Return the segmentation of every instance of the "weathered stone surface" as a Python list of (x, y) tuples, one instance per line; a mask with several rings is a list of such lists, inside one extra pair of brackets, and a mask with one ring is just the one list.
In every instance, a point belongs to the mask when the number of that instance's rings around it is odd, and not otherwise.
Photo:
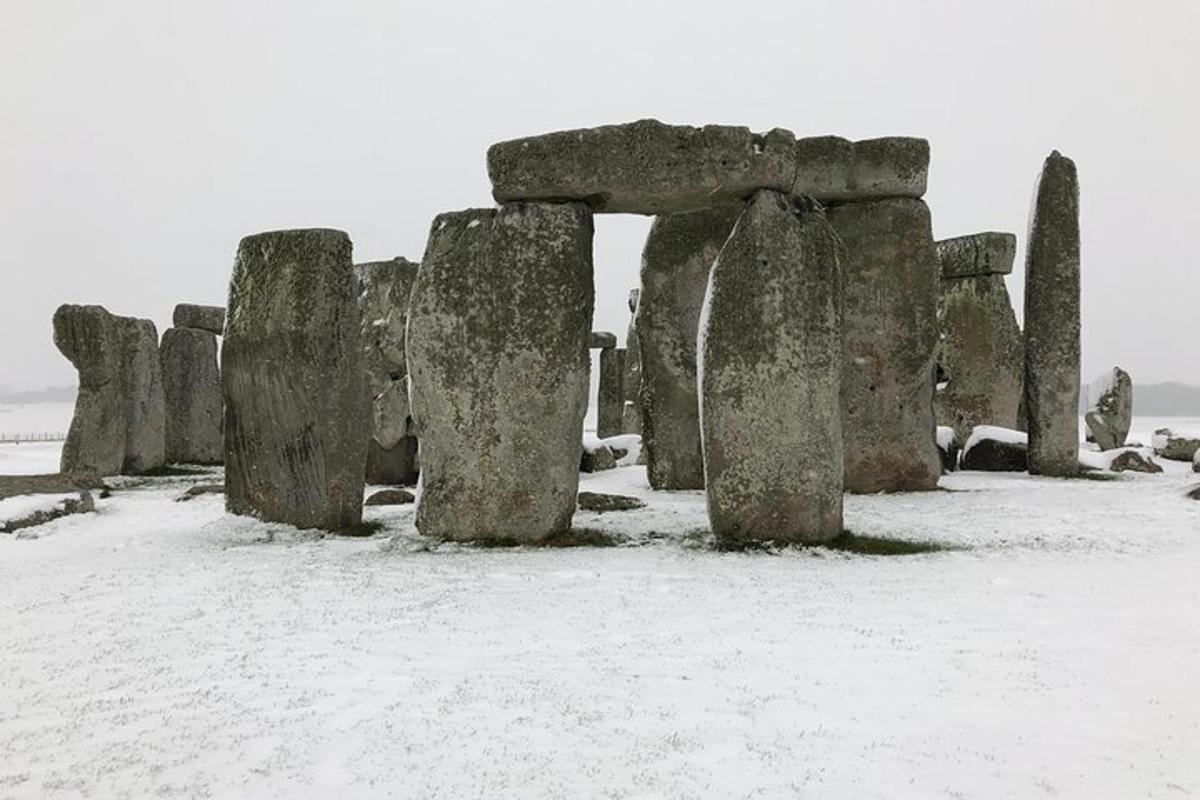
[(122, 342), (122, 366), (121, 371), (126, 412), (126, 438), (122, 472), (136, 474), (160, 467), (166, 463), (165, 437), (166, 423), (165, 399), (161, 364), (158, 351), (158, 334), (152, 321), (128, 317), (115, 317)]
[(762, 191), (749, 202), (714, 264), (705, 301), (699, 344), (700, 411), (705, 463), (708, 516), (718, 542), (732, 547), (751, 542), (821, 542), (842, 533), (842, 459), (838, 384), (842, 367), (840, 246), (823, 213), (806, 209), (796, 200), (778, 192)]
[(107, 487), (101, 478), (91, 473), (78, 473), (72, 474), (54, 473), (52, 474), (18, 475), (0, 475), (0, 500), (10, 497), (25, 494), (58, 494), (85, 489), (97, 489), (107, 493)]
[(759, 135), (743, 127), (710, 125), (700, 128), (665, 124), (652, 119), (630, 123), (556, 132), (498, 143), (488, 150), (488, 169), (497, 202), (520, 200), (584, 201), (596, 212), (658, 214), (683, 212), (741, 203), (755, 191), (765, 188), (836, 201), (898, 196), (921, 197), (925, 190), (930, 148), (925, 140), (896, 137), (853, 142), (830, 135), (796, 140), (790, 131), (778, 129)]
[(533, 542), (567, 530), (575, 507), (583, 420), (587, 408), (589, 380), (588, 342), (593, 306), (592, 215), (584, 205), (530, 203), (438, 215), (435, 220), (410, 304), (407, 347), (414, 421), (421, 444), (422, 493), (415, 524), (424, 535), (456, 540), (491, 539)]
[(641, 287), (635, 320), (641, 352), (641, 403), (644, 451), (650, 485), (656, 489), (699, 489), (705, 485), (697, 390), (697, 338), (700, 316), (711, 268), (741, 212), (737, 207), (657, 216), (650, 230), (642, 255)]
[(1155, 453), (1161, 457), (1170, 460), (1188, 462), (1193, 461), (1196, 454), (1200, 449), (1200, 438), (1176, 432), (1169, 428), (1160, 428), (1153, 433), (1152, 446)]
[(1054, 151), (1046, 160), (1038, 182), (1030, 227), (1025, 272), (1025, 393), (1029, 434), (1029, 468), (1031, 473), (1065, 477), (1078, 473), (1078, 408), (1080, 376), (1080, 276), (1079, 191), (1075, 163)]
[(159, 351), (165, 398), (165, 439), (167, 460), (174, 463), (218, 464), (222, 462), (224, 455), (222, 431), (223, 410), (216, 335), (203, 329), (175, 327), (164, 331)]
[(366, 479), (369, 483), (392, 484), (412, 484), (417, 480), (417, 445), (408, 397), (406, 353), (406, 326), (410, 296), (420, 265), (399, 257), (388, 261), (363, 263), (354, 267), (359, 284), (359, 303), (367, 379), (373, 407), (372, 438), (367, 460)]
[(937, 344), (938, 265), (932, 237), (930, 212), (921, 200), (891, 199), (833, 207), (828, 213), (829, 222), (845, 244), (844, 279), (844, 359), (841, 395), (846, 491), (860, 493), (934, 489), (941, 473), (933, 409), (935, 348)]
[(1019, 429), (1023, 368), (1022, 336), (1003, 277), (1011, 268), (1015, 238), (1010, 234), (984, 233), (936, 243), (941, 271), (938, 319), (941, 335), (935, 352), (940, 380), (935, 397), (935, 413), (938, 424), (952, 426), (960, 448), (973, 427), (980, 424)]
[(602, 349), (615, 348), (617, 344), (617, 339), (615, 333), (604, 331), (593, 331), (589, 333), (588, 346), (591, 349)]
[(1084, 416), (1088, 432), (1087, 440), (1096, 442), (1102, 450), (1116, 449), (1124, 445), (1132, 423), (1133, 401), (1132, 380), (1128, 373), (1117, 366), (1095, 380), (1089, 388), (1090, 407)]
[(972, 434), (962, 452), (959, 462), (960, 469), (965, 470), (994, 471), (1026, 471), (1028, 463), (1028, 446), (1026, 436), (1020, 432), (991, 426), (980, 426)]
[(792, 194), (811, 196), (824, 202), (857, 201), (890, 197), (921, 198), (926, 190), (930, 150), (926, 139), (906, 137), (886, 137), (855, 142), (832, 136), (799, 138), (796, 143), (796, 178), (792, 188)]
[(415, 497), (412, 493), (402, 489), (386, 489), (375, 492), (366, 499), (365, 504), (369, 506), (392, 505), (400, 505), (414, 503)]
[(1110, 464), (1109, 469), (1114, 472), (1133, 471), (1147, 473), (1163, 473), (1163, 468), (1151, 459), (1145, 457), (1136, 450), (1130, 449), (1122, 452), (1114, 458)]
[(177, 304), (174, 310), (173, 317), (173, 325), (178, 328), (193, 328), (219, 335), (223, 334), (226, 313), (223, 307), (216, 306), (189, 304)]
[(641, 356), (636, 324), (636, 315), (640, 290), (636, 288), (629, 291), (628, 302), (631, 318), (627, 329), (626, 350), (624, 359), (622, 424), (622, 434), (642, 435), (641, 388)]
[(365, 379), (356, 283), (351, 257), (351, 242), (344, 232), (324, 229), (273, 231), (246, 237), (239, 245), (230, 288), (226, 332), (221, 352), (221, 376), (225, 408), (224, 432), (227, 506), (230, 511), (307, 528), (318, 527), (333, 531), (353, 530), (361, 521), (366, 453), (371, 430), (369, 396)]
[(981, 232), (938, 241), (936, 247), (942, 280), (989, 275), (1006, 275), (1012, 272), (1016, 249), (1016, 235), (1005, 232)]
[(600, 351), (597, 410), (597, 435), (602, 438), (621, 434), (624, 400), (623, 380), (624, 374), (625, 348), (605, 348)]
[(599, 513), (615, 511), (625, 511), (634, 510), (645, 507), (645, 502), (635, 497), (626, 495), (586, 492), (581, 491), (578, 496), (578, 507), (582, 510), (593, 511)]
[(579, 466), (579, 472), (590, 473), (617, 468), (617, 456), (610, 446), (596, 440), (591, 442), (585, 441), (581, 454)]
[(224, 483), (207, 483), (205, 484), (197, 484), (190, 487), (176, 497), (174, 502), (188, 502), (200, 496), (214, 494), (224, 494), (225, 488)]
[(85, 490), (80, 493), (78, 499), (66, 498), (56, 504), (53, 508), (37, 510), (24, 517), (0, 521), (0, 533), (14, 533), (19, 530), (30, 528), (45, 524), (61, 517), (81, 513), (89, 513), (95, 511), (95, 503), (92, 494)]
[(103, 476), (120, 474), (124, 461), (127, 413), (122, 376), (123, 346), (117, 320), (101, 306), (62, 305), (58, 308), (53, 319), (54, 343), (79, 371), (79, 387), (70, 429), (62, 450), (60, 470), (67, 474), (83, 473)]

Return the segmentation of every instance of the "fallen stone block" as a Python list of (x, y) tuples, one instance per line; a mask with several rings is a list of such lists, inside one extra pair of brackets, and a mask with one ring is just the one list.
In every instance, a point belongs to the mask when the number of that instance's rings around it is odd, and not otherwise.
[(1176, 432), (1169, 428), (1162, 428), (1155, 431), (1152, 438), (1152, 447), (1155, 453), (1161, 457), (1170, 460), (1188, 462), (1192, 462), (1200, 448), (1200, 437)]
[(625, 495), (587, 492), (580, 492), (578, 496), (578, 509), (600, 513), (615, 511), (630, 511), (645, 507), (646, 503), (638, 498)]
[(412, 504), (415, 500), (415, 496), (409, 491), (402, 489), (383, 489), (375, 492), (366, 499), (365, 505), (370, 506), (378, 506)]
[(1005, 471), (1025, 472), (1028, 467), (1028, 436), (1023, 432), (992, 426), (981, 425), (976, 427), (968, 439), (959, 459), (960, 470)]

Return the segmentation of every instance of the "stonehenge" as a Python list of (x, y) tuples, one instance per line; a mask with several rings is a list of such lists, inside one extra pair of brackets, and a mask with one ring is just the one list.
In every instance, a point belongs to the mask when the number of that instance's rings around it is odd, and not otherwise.
[(409, 300), (420, 265), (399, 257), (389, 261), (369, 262), (355, 266), (365, 367), (372, 406), (372, 429), (366, 461), (366, 481), (373, 484), (411, 485), (418, 481), (418, 446), (410, 410), (407, 382), (406, 334)]
[(441, 214), (435, 218), (410, 302), (407, 349), (413, 419), (421, 445), (421, 494), (415, 521), (421, 534), (444, 539), (537, 542), (568, 529), (576, 506), (584, 417), (588, 406), (590, 329), (593, 309), (592, 213), (584, 203), (527, 203)]
[(609, 347), (600, 350), (599, 367), (597, 435), (602, 438), (621, 434), (624, 408), (624, 393), (623, 384), (625, 373), (625, 358), (627, 352), (625, 348)]
[(173, 313), (173, 326), (177, 328), (188, 328), (201, 330), (217, 335), (222, 335), (225, 322), (225, 308), (218, 306), (187, 304), (176, 304)]
[(224, 456), (222, 431), (223, 421), (223, 405), (219, 372), (217, 334), (223, 330), (225, 311), (219, 307), (180, 304), (176, 306), (173, 317), (176, 326), (164, 331), (159, 350), (165, 397), (165, 444), (167, 461), (174, 463), (221, 464)]
[(350, 239), (344, 232), (326, 229), (270, 231), (243, 238), (238, 247), (230, 287), (225, 337), (221, 351), (221, 378), (225, 409), (224, 430), (226, 505), (231, 512), (306, 528), (352, 533), (361, 522), (366, 456), (372, 427), (361, 340), (360, 321)]
[(1119, 367), (1115, 367), (1095, 380), (1088, 389), (1090, 407), (1084, 416), (1088, 440), (1096, 443), (1101, 450), (1112, 450), (1124, 445), (1132, 423), (1133, 407), (1133, 390), (1131, 376)]
[(622, 434), (642, 435), (641, 389), (642, 377), (640, 346), (636, 325), (636, 314), (639, 302), (640, 288), (635, 288), (629, 291), (628, 306), (631, 316), (627, 331), (622, 382)]
[(1080, 260), (1078, 179), (1074, 163), (1054, 150), (1046, 159), (1037, 183), (1026, 257), (1025, 280), (1024, 394), (1028, 418), (1028, 453), (1030, 473), (1062, 477), (1078, 473), (1078, 414), (1080, 379)]
[(700, 403), (707, 506), (713, 533), (721, 545), (738, 546), (754, 542), (811, 543), (827, 541), (842, 533), (843, 463), (839, 391), (842, 368), (840, 245), (823, 213), (788, 195), (763, 189), (748, 203), (714, 264), (708, 286), (699, 343)]
[(1009, 233), (986, 232), (939, 241), (935, 246), (940, 267), (940, 291), (938, 303), (938, 321), (941, 334), (935, 355), (940, 378), (935, 397), (935, 413), (938, 424), (951, 427), (960, 448), (976, 424), (1018, 429), (1023, 377), (1022, 336), (1003, 277), (1011, 272), (1016, 251), (1016, 237)]

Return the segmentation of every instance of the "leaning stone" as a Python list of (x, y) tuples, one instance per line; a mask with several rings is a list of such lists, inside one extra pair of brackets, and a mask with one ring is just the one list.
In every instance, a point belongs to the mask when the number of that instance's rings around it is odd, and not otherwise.
[(619, 435), (622, 431), (624, 362), (626, 352), (625, 348), (605, 348), (600, 351), (597, 411), (597, 435), (602, 438)]
[(529, 203), (443, 214), (435, 219), (410, 304), (407, 345), (413, 416), (421, 446), (422, 493), (415, 524), (424, 535), (442, 539), (540, 541), (567, 530), (575, 507), (583, 422), (588, 403), (589, 373), (588, 341), (593, 307), (592, 216), (585, 205)]
[(615, 348), (617, 344), (617, 339), (615, 334), (605, 331), (593, 331), (589, 333), (588, 346), (591, 349), (602, 349)]
[(641, 391), (641, 356), (636, 324), (636, 315), (640, 290), (636, 288), (629, 291), (628, 302), (631, 318), (627, 330), (626, 347), (622, 385), (623, 394), (622, 433), (641, 436), (642, 432)]
[(704, 470), (697, 391), (697, 338), (700, 316), (711, 269), (741, 212), (739, 207), (658, 216), (652, 225), (642, 254), (641, 287), (635, 321), (641, 353), (641, 405), (644, 449), (649, 483), (654, 489), (698, 489), (704, 487)]
[(166, 415), (165, 419), (166, 459), (173, 463), (220, 464), (224, 455), (222, 431), (223, 410), (216, 334), (200, 329), (175, 327), (164, 331), (159, 352), (164, 388)]
[(1028, 442), (1026, 434), (1018, 431), (992, 426), (980, 425), (973, 431), (962, 451), (959, 461), (959, 468), (963, 470), (1002, 471), (1024, 472), (1028, 465)]
[(1046, 160), (1038, 182), (1030, 229), (1025, 272), (1025, 393), (1029, 432), (1029, 468), (1031, 473), (1066, 477), (1077, 473), (1080, 351), (1080, 276), (1079, 193), (1075, 163), (1054, 151)]
[(729, 546), (766, 541), (807, 543), (826, 541), (841, 534), (843, 466), (838, 391), (841, 368), (840, 245), (824, 215), (779, 192), (762, 191), (748, 203), (712, 268), (699, 337), (700, 408), (709, 521), (717, 541)]
[(105, 476), (120, 474), (125, 451), (126, 417), (122, 378), (123, 346), (115, 317), (100, 306), (63, 305), (58, 308), (53, 319), (54, 343), (78, 370), (79, 387), (70, 429), (62, 450), (60, 471), (67, 474), (84, 473)]
[(1128, 373), (1117, 366), (1092, 383), (1088, 391), (1091, 406), (1084, 416), (1088, 432), (1088, 440), (1096, 442), (1101, 450), (1111, 450), (1124, 446), (1132, 423), (1133, 397), (1132, 380)]
[(645, 502), (636, 497), (624, 495), (588, 492), (580, 492), (578, 496), (578, 509), (600, 513), (615, 511), (627, 511), (639, 509), (645, 507)]
[(1200, 448), (1200, 438), (1190, 436), (1177, 433), (1169, 428), (1160, 428), (1153, 433), (1152, 446), (1155, 453), (1163, 458), (1176, 461), (1191, 462)]
[(1114, 472), (1133, 471), (1147, 473), (1163, 473), (1163, 468), (1151, 459), (1144, 456), (1134, 449), (1129, 449), (1122, 452), (1111, 461), (1109, 469)]
[(928, 140), (905, 137), (887, 137), (854, 142), (835, 136), (799, 138), (796, 142), (796, 179), (792, 187), (792, 194), (811, 196), (825, 202), (859, 201), (889, 197), (920, 198), (925, 194), (930, 153)]
[(193, 328), (206, 331), (218, 335), (223, 335), (225, 320), (225, 308), (218, 306), (187, 304), (177, 304), (174, 310), (173, 317), (173, 325), (178, 328)]
[(935, 350), (938, 340), (938, 265), (932, 237), (930, 211), (921, 200), (891, 199), (833, 207), (828, 213), (829, 222), (847, 247), (844, 265), (844, 354), (841, 395), (846, 491), (857, 493), (935, 489), (941, 472), (933, 409)]
[(248, 514), (305, 528), (323, 528), (333, 532), (354, 529), (361, 521), (366, 453), (371, 430), (369, 396), (365, 381), (356, 285), (349, 237), (339, 230), (313, 229), (269, 232), (246, 237), (240, 242), (231, 283), (228, 327), (221, 353), (221, 375), (225, 407), (224, 429), (227, 507), (233, 513)]
[(403, 489), (383, 489), (375, 492), (366, 499), (365, 505), (372, 506), (395, 505), (412, 504), (415, 500), (415, 496), (410, 492)]
[(586, 202), (594, 212), (654, 214), (702, 209), (720, 205), (738, 205), (760, 187), (790, 191), (796, 172), (795, 140), (790, 131), (778, 129), (758, 135), (743, 127), (709, 125), (702, 128), (670, 125), (652, 119), (630, 123), (556, 132), (498, 143), (487, 150), (488, 171), (497, 203), (521, 200), (561, 201), (576, 200)]
[[(987, 244), (990, 239), (1016, 240), (1009, 234), (978, 234), (937, 243), (941, 274), (938, 314), (940, 336), (936, 350), (939, 378), (934, 404), (937, 423), (953, 427), (959, 447), (976, 425), (1019, 428), (1023, 367), (1022, 335), (1013, 310), (1003, 275), (1011, 269), (1012, 250)], [(989, 272), (972, 272), (954, 263), (973, 260), (987, 260)]]
[(1016, 249), (1016, 235), (1005, 232), (983, 232), (937, 241), (936, 248), (942, 280), (988, 275), (1006, 275), (1012, 272)]

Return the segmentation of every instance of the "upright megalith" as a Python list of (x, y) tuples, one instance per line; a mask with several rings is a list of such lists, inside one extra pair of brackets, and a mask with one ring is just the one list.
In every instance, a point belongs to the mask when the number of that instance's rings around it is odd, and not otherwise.
[(224, 430), (227, 509), (305, 528), (321, 527), (332, 531), (354, 530), (361, 521), (366, 453), (371, 430), (369, 394), (366, 385), (351, 241), (344, 232), (325, 229), (273, 231), (245, 237), (239, 244), (229, 291), (228, 315), (221, 355), (221, 376), (225, 408)]
[(223, 410), (218, 361), (217, 335), (208, 330), (190, 327), (173, 327), (164, 332), (159, 349), (166, 408), (165, 427), (166, 459), (172, 463), (218, 464), (223, 461), (224, 451), (222, 434)]
[(173, 312), (173, 326), (179, 328), (191, 328), (206, 331), (218, 335), (223, 333), (226, 313), (224, 307), (216, 306), (189, 304), (177, 304)]
[(1089, 409), (1084, 416), (1089, 441), (1093, 441), (1103, 450), (1111, 450), (1124, 446), (1132, 423), (1133, 405), (1133, 388), (1130, 374), (1118, 367), (1114, 367), (1097, 378), (1090, 386), (1088, 391)]
[(828, 211), (829, 222), (845, 245), (844, 276), (844, 356), (841, 395), (846, 490), (857, 493), (934, 489), (940, 475), (940, 458), (936, 443), (933, 407), (939, 269), (932, 236), (930, 211), (922, 201), (907, 197), (835, 206)]
[(359, 284), (359, 300), (364, 358), (369, 393), (372, 399), (373, 417), (372, 433), (367, 456), (366, 479), (369, 483), (410, 485), (416, 482), (418, 475), (417, 446), (409, 402), (406, 356), (406, 328), (410, 295), (420, 266), (400, 256), (392, 260), (359, 264), (355, 268)]
[(585, 204), (518, 203), (440, 215), (435, 219), (410, 303), (407, 350), (414, 420), (421, 445), (421, 496), (416, 515), (417, 528), (425, 535), (456, 540), (538, 541), (569, 528), (575, 505), (589, 383), (589, 333), (593, 307), (592, 216)]
[(713, 532), (721, 544), (732, 546), (765, 541), (808, 543), (826, 541), (841, 533), (843, 468), (839, 387), (842, 368), (840, 245), (824, 215), (808, 203), (777, 192), (761, 191), (748, 203), (711, 270), (699, 343), (701, 409), (708, 512)]
[(604, 438), (621, 434), (622, 419), (624, 402), (623, 380), (626, 348), (612, 347), (601, 349), (599, 357), (599, 369), (597, 415), (597, 437)]
[(940, 378), (934, 400), (937, 423), (953, 429), (957, 446), (962, 447), (974, 426), (987, 425), (1011, 429), (1019, 428), (1023, 367), (1022, 336), (1003, 277), (1011, 272), (1015, 253), (1016, 237), (1009, 233), (985, 232), (936, 242), (936, 247), (941, 273), (938, 318), (940, 333), (936, 356)]
[(636, 325), (636, 314), (639, 301), (640, 289), (636, 288), (629, 291), (628, 306), (631, 316), (630, 322), (627, 329), (626, 348), (624, 359), (624, 372), (622, 382), (622, 434), (642, 435), (641, 388), (641, 357)]
[(122, 379), (123, 345), (116, 319), (100, 305), (67, 305), (58, 307), (53, 319), (54, 343), (77, 369), (79, 385), (70, 429), (62, 450), (60, 471), (67, 474), (89, 473), (104, 476), (120, 473), (124, 460), (127, 422)]
[(1069, 477), (1078, 473), (1078, 410), (1080, 379), (1080, 269), (1079, 190), (1075, 163), (1054, 150), (1045, 162), (1037, 184), (1033, 212), (1031, 216), (1025, 271), (1025, 376), (1024, 391), (1028, 416), (1030, 473)]
[(641, 354), (641, 382), (642, 430), (650, 485), (656, 489), (698, 489), (704, 487), (704, 469), (697, 390), (697, 334), (710, 271), (742, 210), (739, 206), (658, 216), (652, 225), (642, 254), (641, 285), (635, 320)]
[(126, 416), (126, 437), (122, 471), (133, 475), (162, 467), (166, 460), (166, 407), (161, 365), (158, 350), (158, 335), (154, 324), (150, 320), (127, 317), (115, 317), (122, 344), (122, 366), (121, 370)]

